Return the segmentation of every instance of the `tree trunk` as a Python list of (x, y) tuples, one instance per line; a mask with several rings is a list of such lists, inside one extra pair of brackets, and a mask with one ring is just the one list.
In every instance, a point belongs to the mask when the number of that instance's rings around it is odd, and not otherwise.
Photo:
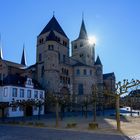
[(5, 119), (5, 108), (2, 108), (2, 120), (4, 123)]
[(93, 121), (96, 122), (96, 101), (94, 101), (94, 105), (93, 116)]
[(131, 117), (133, 116), (132, 109), (132, 102), (130, 98), (130, 111), (131, 115), (130, 113)]
[(87, 118), (87, 105), (86, 103), (85, 110), (85, 118)]
[(38, 113), (38, 120), (40, 120), (41, 107), (41, 105), (39, 105), (38, 108), (39, 108)]
[(119, 100), (120, 98), (118, 94), (116, 97), (116, 116), (117, 126), (117, 130), (120, 131), (121, 130), (120, 121), (120, 107)]
[(59, 125), (59, 104), (57, 100), (56, 105), (56, 127), (60, 126)]

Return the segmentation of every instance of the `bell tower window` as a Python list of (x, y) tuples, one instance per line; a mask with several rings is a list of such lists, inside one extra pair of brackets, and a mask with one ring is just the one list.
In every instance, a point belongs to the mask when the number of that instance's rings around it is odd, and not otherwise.
[(48, 50), (54, 50), (54, 46), (52, 45), (48, 45)]
[(40, 52), (39, 57), (39, 61), (42, 61), (42, 54)]
[(42, 66), (41, 71), (41, 77), (43, 77), (44, 73), (44, 66)]

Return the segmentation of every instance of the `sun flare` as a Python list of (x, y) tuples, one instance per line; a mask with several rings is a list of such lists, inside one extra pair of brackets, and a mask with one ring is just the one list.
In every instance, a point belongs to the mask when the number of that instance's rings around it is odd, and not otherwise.
[(89, 44), (92, 45), (96, 43), (96, 37), (94, 36), (89, 36), (88, 39)]

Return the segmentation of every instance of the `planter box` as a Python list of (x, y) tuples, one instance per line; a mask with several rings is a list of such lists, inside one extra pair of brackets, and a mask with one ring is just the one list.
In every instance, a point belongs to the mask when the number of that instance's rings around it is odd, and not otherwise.
[(67, 128), (75, 128), (77, 125), (77, 123), (68, 123), (66, 127)]
[(89, 129), (97, 129), (98, 127), (98, 123), (94, 122), (90, 123), (89, 124)]

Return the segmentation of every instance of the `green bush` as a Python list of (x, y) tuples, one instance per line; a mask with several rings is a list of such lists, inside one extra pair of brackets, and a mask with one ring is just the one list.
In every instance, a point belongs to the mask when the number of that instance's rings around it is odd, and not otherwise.
[(28, 122), (27, 125), (34, 125), (34, 123), (32, 122)]
[(35, 126), (42, 127), (44, 127), (46, 125), (42, 122), (35, 122)]
[(75, 128), (77, 125), (77, 123), (68, 123), (66, 127), (67, 128)]
[(89, 124), (89, 129), (97, 129), (98, 127), (98, 123), (94, 122), (90, 123)]
[(22, 125), (25, 125), (26, 123), (27, 122), (23, 121), (18, 124)]

